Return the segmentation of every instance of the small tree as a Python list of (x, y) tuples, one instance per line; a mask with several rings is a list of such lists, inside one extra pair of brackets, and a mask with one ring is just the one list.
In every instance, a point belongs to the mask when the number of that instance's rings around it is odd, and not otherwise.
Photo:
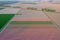
[(41, 10), (44, 11), (43, 7)]

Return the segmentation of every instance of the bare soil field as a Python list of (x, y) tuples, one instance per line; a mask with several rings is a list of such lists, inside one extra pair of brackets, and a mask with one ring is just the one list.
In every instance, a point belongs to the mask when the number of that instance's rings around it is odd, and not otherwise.
[(49, 13), (51, 12), (46, 12), (46, 14), (50, 17), (51, 21), (52, 19), (54, 23), (55, 22), (59, 27), (60, 29), (60, 13), (51, 13), (53, 12)]
[(31, 10), (21, 9), (21, 11), (17, 14), (21, 14), (22, 15), (17, 15), (11, 20), (14, 21), (52, 21), (41, 11), (37, 11)]
[(43, 8), (49, 8), (54, 9), (58, 12), (60, 12), (60, 4), (58, 4), (54, 3), (56, 4), (47, 2), (41, 2), (43, 3), (38, 3), (36, 6)]
[[(28, 25), (27, 24), (9, 24), (5, 30), (0, 33), (0, 40), (60, 40), (60, 30), (59, 29), (57, 29), (57, 27), (54, 24), (28, 24)], [(53, 21), (55, 21), (58, 24), (60, 25), (60, 14), (59, 13), (46, 13), (46, 14), (43, 13), (43, 12), (35, 12), (35, 11), (30, 11), (29, 10), (27, 11), (27, 10), (23, 10), (23, 9), (18, 13), (23, 15), (20, 16), (21, 15), (16, 16), (12, 19), (12, 21), (24, 21), (25, 20), (25, 16), (26, 18), (32, 18), (33, 19), (33, 18), (37, 18), (37, 19), (34, 19), (36, 21), (37, 20), (37, 21), (51, 21), (51, 19), (49, 17), (51, 17), (53, 19)], [(60, 4), (52, 4), (52, 3), (40, 3), (34, 6), (39, 6), (39, 7), (47, 7), (47, 8), (53, 8), (53, 9), (56, 9), (57, 11), (60, 11)], [(31, 5), (27, 5), (27, 6), (24, 4), (24, 5), (22, 5), (22, 7), (26, 6), (26, 7)], [(41, 19), (41, 18), (45, 18), (45, 19)], [(30, 20), (30, 19), (27, 19), (27, 20)], [(47, 14), (48, 16), (45, 15)], [(48, 16), (50, 16), (48, 17)], [(20, 19), (20, 18), (22, 18)], [(46, 19), (46, 18), (48, 18)], [(23, 19), (22, 19), (23, 18)]]
[[(0, 40), (60, 40), (59, 36), (60, 37), (59, 33), (60, 35), (60, 30), (56, 30), (58, 29), (53, 25), (48, 25), (46, 24), (42, 25), (44, 24), (36, 25), (31, 24), (33, 25), (20, 25), (22, 24), (14, 25), (11, 24), (9, 25), (8, 26), (1, 34), (0, 32)], [(22, 26), (22, 27), (21, 28), (21, 26)], [(29, 27), (31, 28), (28, 28)], [(32, 27), (33, 27), (33, 28), (32, 29)], [(36, 27), (36, 28), (35, 29), (35, 27)]]
[(6, 8), (2, 10), (0, 10), (0, 14), (15, 14), (21, 9), (17, 8)]

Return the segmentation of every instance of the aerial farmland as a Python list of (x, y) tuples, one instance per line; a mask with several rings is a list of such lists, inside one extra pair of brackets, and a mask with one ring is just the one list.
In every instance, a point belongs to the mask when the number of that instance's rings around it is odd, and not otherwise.
[(60, 38), (60, 29), (59, 31), (60, 27), (60, 4), (53, 3), (47, 2), (40, 2), (36, 3), (22, 2), (23, 3), (20, 2), (12, 4), (1, 6), (0, 7), (0, 40), (60, 40), (59, 36)]

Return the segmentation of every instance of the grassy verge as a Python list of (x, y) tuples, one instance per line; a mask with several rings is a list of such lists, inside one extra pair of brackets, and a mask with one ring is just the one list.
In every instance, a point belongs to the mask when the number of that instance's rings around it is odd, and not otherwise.
[(52, 22), (48, 21), (13, 21), (9, 24), (54, 24)]
[(20, 7), (12, 7), (15, 8), (22, 8)]
[(4, 27), (5, 29), (6, 24), (9, 22), (14, 15), (15, 14), (0, 14), (0, 32)]
[(0, 10), (3, 10), (5, 8), (0, 8)]

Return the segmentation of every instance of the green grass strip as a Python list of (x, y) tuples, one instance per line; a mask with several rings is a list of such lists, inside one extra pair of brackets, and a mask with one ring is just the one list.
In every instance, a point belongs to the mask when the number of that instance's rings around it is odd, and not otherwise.
[(11, 19), (12, 17), (13, 19), (14, 14), (0, 14), (0, 32), (3, 28), (4, 29), (7, 24)]
[(35, 4), (37, 3), (29, 2), (22, 2), (22, 4)]
[(9, 24), (54, 24), (50, 21), (13, 21)]
[(0, 8), (0, 10), (6, 9), (4, 8)]

